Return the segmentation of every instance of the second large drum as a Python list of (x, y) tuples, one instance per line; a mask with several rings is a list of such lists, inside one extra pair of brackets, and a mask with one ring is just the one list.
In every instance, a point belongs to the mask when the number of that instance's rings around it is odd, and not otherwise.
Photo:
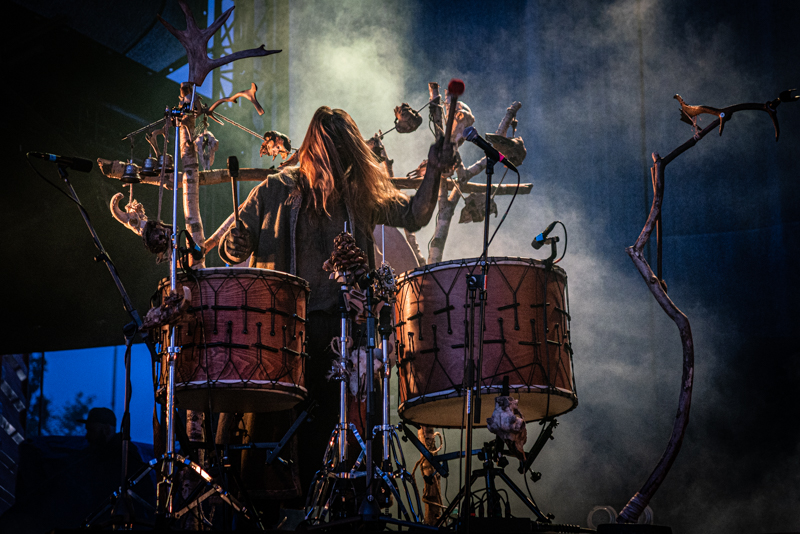
[[(180, 408), (218, 412), (269, 412), (289, 409), (305, 398), (303, 347), (305, 339), (306, 308), (309, 291), (308, 282), (286, 273), (256, 268), (210, 268), (179, 274), (178, 285), (188, 286), (192, 293), (190, 319), (177, 325), (177, 343), (181, 348), (176, 361), (176, 402)], [(166, 365), (162, 364), (161, 387), (166, 385)], [(166, 347), (169, 333), (166, 328), (162, 330), (162, 344)], [(170, 286), (165, 281), (160, 288), (165, 296)]]
[[(547, 269), (543, 263), (532, 259), (494, 257), (489, 260), (488, 280), (481, 389), (483, 395), (479, 426), (484, 426), (494, 409), (494, 397), (501, 393), (504, 378), (508, 377), (511, 395), (519, 400), (519, 407), (527, 422), (565, 413), (578, 405), (573, 375), (565, 272), (557, 266)], [(420, 424), (441, 427), (461, 427), (463, 423), (463, 382), (472, 314), (469, 306), (467, 274), (481, 274), (475, 258), (433, 264), (404, 273), (399, 279), (396, 307), (399, 366), (399, 413), (402, 418)], [(474, 315), (476, 326), (479, 319), (479, 304), (476, 297)], [(477, 325), (474, 330), (474, 340), (478, 342)]]

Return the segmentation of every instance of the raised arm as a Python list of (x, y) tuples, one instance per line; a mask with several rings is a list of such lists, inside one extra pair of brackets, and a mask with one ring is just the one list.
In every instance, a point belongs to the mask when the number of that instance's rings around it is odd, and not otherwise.
[(445, 148), (443, 139), (441, 139), (430, 147), (425, 173), (421, 184), (416, 193), (410, 199), (404, 195), (398, 198), (398, 202), (387, 211), (385, 220), (377, 220), (378, 224), (383, 223), (392, 226), (402, 227), (414, 232), (428, 224), (434, 212), (439, 192), (442, 172), (452, 167), (455, 160), (456, 146), (450, 142)]

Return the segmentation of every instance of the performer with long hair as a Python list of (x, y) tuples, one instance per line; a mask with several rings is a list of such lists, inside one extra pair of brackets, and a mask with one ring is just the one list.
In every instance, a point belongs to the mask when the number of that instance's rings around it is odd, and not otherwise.
[[(300, 479), (304, 494), (322, 458), (330, 433), (336, 424), (338, 415), (338, 386), (326, 380), (333, 355), (328, 348), (332, 338), (338, 337), (340, 317), (338, 313), (339, 285), (321, 268), (332, 252), (334, 237), (344, 230), (346, 220), (359, 248), (367, 253), (371, 269), (375, 266), (373, 232), (376, 225), (384, 224), (416, 231), (429, 222), (435, 209), (442, 171), (454, 162), (455, 146), (443, 147), (442, 141), (430, 147), (425, 175), (416, 194), (410, 197), (394, 188), (386, 171), (365, 142), (354, 120), (345, 111), (324, 106), (316, 110), (297, 155), (299, 164), (270, 177), (254, 189), (240, 208), (240, 226), (233, 226), (220, 242), (219, 254), (228, 264), (240, 263), (250, 257), (249, 266), (288, 272), (308, 281), (311, 289), (306, 326), (307, 341), (306, 384), (310, 396), (319, 401), (314, 423), (302, 425), (299, 435)], [(259, 414), (247, 414), (244, 427), (257, 428)]]

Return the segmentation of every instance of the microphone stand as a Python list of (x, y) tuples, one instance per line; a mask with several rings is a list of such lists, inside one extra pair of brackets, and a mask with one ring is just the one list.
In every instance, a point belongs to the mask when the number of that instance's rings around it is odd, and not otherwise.
[[(499, 477), (536, 517), (538, 522), (546, 524), (551, 523), (552, 515), (542, 513), (535, 502), (521, 491), (505, 473), (503, 469), (508, 462), (503, 456), (502, 441), (498, 439), (486, 444), (480, 451), (472, 451), (474, 426), (480, 423), (485, 320), (488, 297), (489, 243), (489, 219), (491, 203), (492, 177), (496, 161), (487, 151), (485, 216), (484, 221), (483, 250), (480, 259), (480, 274), (467, 273), (470, 314), (469, 323), (468, 358), (466, 362), (464, 381), (466, 392), (466, 446), (460, 454), (466, 458), (463, 471), (464, 485), (449, 507), (442, 514), (436, 526), (442, 526), (453, 510), (460, 502), (459, 527), (469, 534), (473, 515), (471, 486), (480, 477), (484, 477), (486, 482), (488, 517), (496, 520), (500, 518), (495, 477)], [(551, 255), (545, 263), (551, 268), (556, 255), (557, 236), (545, 241), (551, 245)], [(472, 472), (472, 456), (474, 452), (483, 460), (483, 468)], [(475, 302), (476, 294), (479, 301), (479, 321), (475, 323)], [(508, 379), (506, 376), (502, 393), (505, 397), (508, 393)], [(509, 522), (494, 524), (496, 529), (509, 527)], [(478, 329), (476, 347), (475, 331), (476, 325)], [(548, 429), (552, 433), (553, 423)], [(543, 444), (536, 451), (537, 455)], [(500, 467), (493, 467), (495, 463)]]
[(366, 304), (367, 314), (367, 335), (366, 382), (366, 419), (364, 439), (366, 443), (366, 496), (359, 509), (359, 513), (367, 521), (374, 520), (382, 514), (375, 498), (375, 490), (376, 482), (373, 452), (374, 424), (374, 353), (377, 346), (376, 337), (376, 318), (374, 312), (374, 291), (373, 286), (371, 282), (366, 290), (367, 300)]
[[(461, 522), (468, 534), (470, 529), (469, 519), (472, 514), (471, 505), (471, 495), (472, 455), (474, 424), (479, 423), (481, 415), (481, 389), (486, 299), (487, 298), (489, 231), (489, 218), (490, 214), (492, 177), (496, 160), (487, 155), (486, 176), (486, 196), (482, 253), (480, 259), (481, 275), (467, 273), (467, 286), (469, 291), (470, 309), (470, 329), (467, 360), (464, 379), (466, 387), (466, 444), (465, 448), (467, 452), (464, 464), (463, 480), (466, 482), (464, 490), (463, 501), (460, 512)], [(474, 317), (476, 292), (479, 301), (478, 341), (477, 346), (477, 363), (475, 356), (475, 322)]]
[[(153, 362), (158, 360), (155, 344), (148, 332), (139, 330), (142, 324), (142, 320), (123, 284), (113, 262), (103, 246), (86, 210), (82, 205), (78, 196), (68, 178), (67, 166), (60, 163), (57, 167), (60, 176), (66, 184), (69, 195), (77, 205), (91, 236), (98, 253), (94, 260), (105, 264), (113, 280), (122, 299), (124, 308), (133, 321), (123, 328), (128, 351), (137, 332), (149, 351)], [(131, 363), (130, 354), (126, 351), (125, 366), (126, 381), (125, 392), (126, 397), (124, 413), (121, 428), (123, 437), (122, 446), (122, 468), (120, 489), (109, 498), (111, 504), (104, 506), (99, 513), (93, 513), (87, 523), (91, 523), (111, 506), (113, 506), (110, 524), (117, 524), (121, 523), (126, 526), (132, 525), (137, 523), (146, 524), (136, 518), (130, 499), (132, 495), (138, 497), (129, 490), (128, 475), (128, 454), (130, 439), (129, 423), (130, 419), (129, 405), (130, 389), (130, 369)], [(139, 501), (144, 502), (140, 497)]]
[[(110, 257), (104, 248), (91, 222), (88, 214), (82, 205), (74, 189), (69, 181), (65, 164), (58, 164), (58, 170), (59, 174), (66, 184), (71, 197), (77, 204), (82, 217), (89, 230), (93, 241), (99, 253), (93, 258), (97, 262), (103, 262), (106, 266), (122, 298), (124, 308), (138, 328), (142, 326), (142, 320), (138, 312), (135, 308), (127, 292), (124, 287), (114, 264)], [(158, 357), (154, 342), (148, 332), (139, 331), (139, 334), (142, 340), (146, 345), (150, 353), (153, 360), (157, 361)]]

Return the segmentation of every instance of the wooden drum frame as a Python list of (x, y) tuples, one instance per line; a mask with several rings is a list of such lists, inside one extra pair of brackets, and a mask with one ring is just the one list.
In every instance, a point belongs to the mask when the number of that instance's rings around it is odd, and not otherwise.
[[(177, 324), (176, 344), (182, 348), (175, 361), (175, 397), (178, 408), (219, 412), (269, 412), (290, 409), (308, 396), (304, 381), (304, 352), (306, 313), (309, 290), (308, 282), (283, 272), (253, 268), (208, 268), (179, 273), (177, 284), (191, 289), (190, 319)], [(163, 352), (160, 381), (162, 391), (167, 381), (167, 355)], [(163, 299), (169, 292), (169, 280), (163, 280), (158, 288)], [(162, 348), (168, 346), (169, 329), (165, 326), (161, 331)]]
[[(519, 408), (526, 421), (534, 421), (562, 414), (574, 409), (578, 403), (573, 374), (567, 291), (567, 277), (565, 271), (557, 266), (547, 269), (544, 263), (533, 259), (494, 257), (489, 259), (486, 313), (481, 387), (482, 403), (479, 426), (485, 426), (494, 409), (494, 396), (501, 395), (503, 378), (508, 376), (511, 396), (519, 400)], [(401, 418), (418, 424), (449, 428), (463, 427), (463, 377), (468, 354), (468, 338), (470, 314), (466, 274), (481, 274), (477, 259), (463, 259), (427, 265), (399, 275), (395, 308), (398, 345), (399, 404), (398, 411)], [(474, 318), (477, 326), (480, 315), (479, 302), (476, 295)], [(477, 360), (478, 331), (476, 326), (475, 339)]]

